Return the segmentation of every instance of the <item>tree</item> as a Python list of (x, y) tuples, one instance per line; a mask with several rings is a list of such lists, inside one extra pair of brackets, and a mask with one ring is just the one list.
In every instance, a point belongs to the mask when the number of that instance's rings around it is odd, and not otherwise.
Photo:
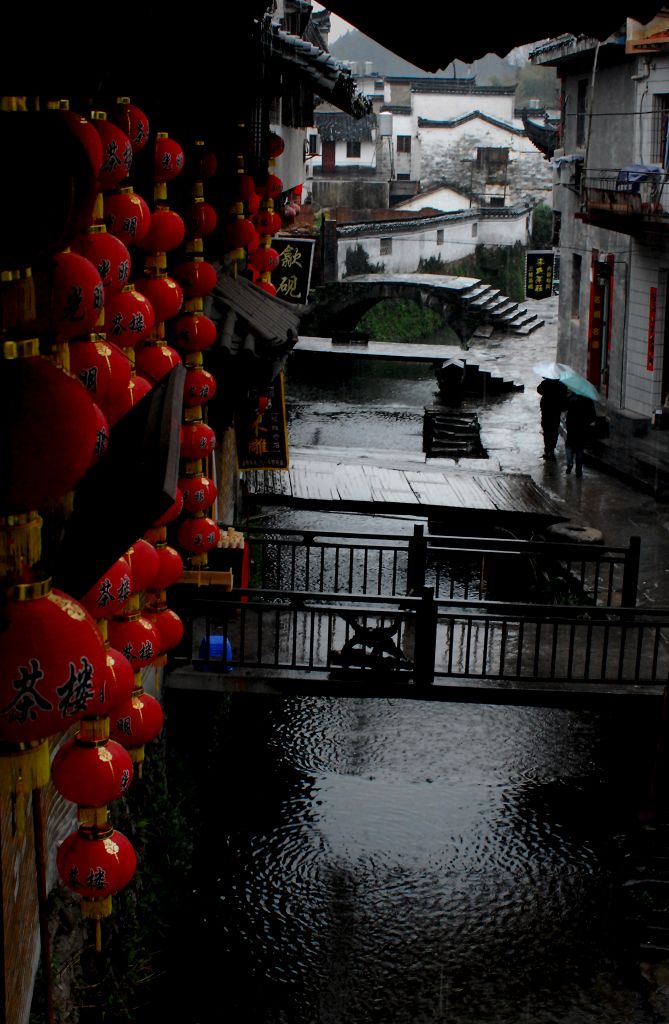
[(532, 220), (532, 229), (531, 233), (530, 244), (533, 249), (548, 249), (552, 247), (553, 225), (553, 211), (547, 204), (542, 203), (534, 208)]

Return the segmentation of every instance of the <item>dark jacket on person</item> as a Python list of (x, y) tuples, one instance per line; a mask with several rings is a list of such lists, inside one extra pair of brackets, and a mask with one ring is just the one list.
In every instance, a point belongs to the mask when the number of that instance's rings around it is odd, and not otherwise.
[(574, 394), (569, 398), (566, 415), (566, 446), (572, 449), (581, 449), (592, 439), (596, 420), (596, 408), (593, 400), (584, 396)]

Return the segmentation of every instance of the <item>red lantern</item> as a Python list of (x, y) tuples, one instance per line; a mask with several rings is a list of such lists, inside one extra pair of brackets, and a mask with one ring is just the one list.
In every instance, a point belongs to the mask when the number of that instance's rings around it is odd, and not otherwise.
[(129, 359), (117, 346), (104, 340), (76, 342), (70, 346), (70, 365), (71, 371), (106, 412), (103, 403), (112, 403), (120, 398), (128, 386), (132, 369)]
[(175, 366), (181, 363), (181, 358), (176, 350), (164, 344), (147, 344), (141, 349), (136, 358), (137, 370), (143, 374), (146, 378), (155, 384), (165, 376)]
[(108, 449), (109, 441), (109, 426), (106, 418), (100, 407), (94, 403), (94, 408), (97, 422), (96, 433), (96, 438), (94, 448), (94, 462), (99, 461)]
[(276, 296), (277, 290), (274, 284), (270, 281), (259, 281), (257, 286), (272, 296)]
[(283, 188), (283, 181), (276, 175), (272, 174), (268, 174), (264, 182), (258, 191), (267, 199), (276, 199), (281, 195)]
[(258, 231), (262, 235), (275, 235), (281, 228), (282, 224), (280, 216), (272, 210), (261, 210), (253, 216), (253, 221)]
[(197, 516), (184, 520), (180, 525), (177, 532), (178, 543), (184, 550), (192, 554), (197, 554), (208, 551), (216, 547), (220, 539), (220, 530), (218, 526), (211, 518), (204, 516)]
[(182, 172), (184, 164), (184, 155), (182, 147), (174, 140), (170, 138), (164, 133), (158, 133), (156, 137), (154, 156), (155, 164), (155, 181), (160, 182), (166, 182), (173, 179)]
[(98, 178), (103, 160), (103, 147), (100, 135), (91, 122), (80, 114), (69, 110), (57, 110), (58, 116), (67, 123), (73, 133), (79, 140), (87, 152), (94, 175)]
[(192, 157), (194, 164), (194, 179), (199, 180), (209, 178), (215, 174), (218, 164), (216, 156), (213, 152), (209, 151), (204, 148), (204, 143), (200, 141), (196, 141)]
[(183, 425), (181, 429), (181, 457), (191, 460), (202, 459), (214, 452), (216, 445), (216, 438), (213, 429), (203, 422), (194, 422)]
[(257, 251), (250, 255), (249, 260), (250, 264), (261, 274), (268, 273), (274, 270), (279, 266), (280, 258), (279, 253), (274, 249), (270, 247), (260, 247)]
[(135, 674), (132, 667), (126, 657), (120, 652), (109, 646), (106, 651), (107, 657), (107, 665), (104, 680), (104, 687), (100, 695), (99, 706), (94, 704), (91, 710), (100, 715), (110, 715), (118, 705), (131, 697), (135, 687)]
[(154, 522), (153, 527), (159, 528), (175, 520), (180, 515), (183, 508), (183, 496), (178, 488), (177, 489), (176, 497), (173, 504)]
[(82, 807), (99, 808), (122, 796), (127, 792), (133, 777), (133, 763), (125, 748), (114, 740), (92, 743), (76, 737), (66, 742), (58, 751), (52, 763), (52, 780), (56, 789), (65, 799)]
[(152, 214), (148, 231), (142, 239), (136, 244), (145, 251), (156, 252), (169, 252), (176, 248), (183, 242), (185, 235), (185, 225), (183, 219), (175, 212), (167, 208), (159, 207)]
[(139, 245), (148, 232), (151, 222), (151, 213), (148, 205), (144, 199), (134, 191), (132, 187), (125, 187), (116, 192), (106, 195), (104, 199), (104, 214), (108, 232), (121, 240), (126, 246), (133, 245)]
[(151, 391), (153, 384), (138, 373), (131, 377), (124, 391), (112, 402), (106, 401), (105, 410), (111, 428), (127, 413), (135, 406)]
[(217, 331), (216, 324), (209, 318), (201, 314), (184, 314), (174, 321), (173, 328), (173, 343), (179, 348), (187, 352), (201, 351), (210, 347), (215, 343)]
[(149, 336), (155, 325), (155, 314), (150, 302), (144, 295), (136, 290), (133, 285), (126, 285), (122, 291), (108, 296), (105, 305), (105, 329), (108, 336), (122, 348), (133, 348)]
[(131, 698), (118, 706), (110, 717), (110, 735), (123, 746), (132, 753), (135, 748), (142, 748), (156, 737), (162, 729), (164, 717), (162, 708), (158, 700), (147, 694), (141, 688), (134, 692)]
[(113, 564), (87, 592), (81, 599), (82, 604), (93, 618), (97, 619), (110, 617), (121, 613), (133, 590), (133, 578), (129, 562), (122, 556)]
[(186, 231), (189, 238), (198, 238), (206, 236), (210, 234), (215, 230), (217, 223), (217, 213), (213, 206), (202, 199), (196, 199), (186, 212), (185, 217)]
[(109, 234), (103, 226), (95, 226), (73, 243), (73, 249), (92, 263), (99, 272), (106, 294), (113, 294), (120, 291), (130, 281), (131, 261), (127, 247), (116, 236)]
[(257, 192), (253, 192), (246, 201), (246, 205), (249, 216), (255, 215), (259, 211), (263, 197)]
[(282, 155), (285, 149), (285, 143), (282, 137), (274, 132), (270, 132), (269, 136), (268, 150), (270, 159), (275, 159)]
[(93, 620), (80, 604), (61, 592), (51, 590), (49, 580), (36, 583), (17, 585), (12, 589), (6, 611), (8, 624), (0, 633), (0, 742), (27, 743), (60, 733), (89, 712), (104, 678), (106, 663), (105, 648)]
[(154, 577), (152, 585), (153, 590), (158, 591), (166, 590), (180, 579), (183, 572), (183, 561), (181, 556), (174, 548), (164, 544), (159, 544), (156, 548), (160, 562), (160, 567), (156, 576)]
[[(57, 869), (62, 882), (85, 901), (91, 901), (94, 906), (82, 907), (83, 915), (92, 917), (107, 916), (110, 911), (108, 898), (129, 884), (136, 870), (136, 854), (128, 839), (109, 825), (101, 828), (83, 826), (65, 838), (58, 850), (56, 858)], [(103, 904), (98, 914), (95, 906), (98, 902)]]
[(136, 106), (132, 104), (127, 99), (121, 98), (116, 109), (111, 115), (111, 120), (122, 129), (129, 139), (134, 154), (143, 149), (149, 138), (149, 122), (145, 114)]
[(147, 590), (154, 589), (153, 580), (159, 570), (160, 564), (158, 555), (154, 546), (140, 537), (128, 550), (125, 557), (132, 573), (133, 593), (140, 593)]
[(163, 275), (162, 276), (141, 278), (135, 283), (135, 287), (149, 299), (154, 310), (157, 321), (161, 322), (170, 319), (178, 314), (183, 303), (183, 293), (181, 287), (170, 277)]
[(118, 127), (108, 120), (94, 116), (92, 122), (101, 139), (103, 151), (103, 158), (98, 178), (99, 185), (102, 190), (112, 189), (129, 175), (133, 156), (132, 147), (127, 135)]
[(217, 489), (215, 483), (204, 475), (198, 474), (193, 476), (182, 477), (179, 481), (179, 486), (184, 496), (184, 507), (187, 512), (196, 513), (209, 509), (217, 498)]
[(180, 264), (174, 271), (174, 277), (183, 289), (184, 294), (188, 299), (205, 296), (216, 287), (217, 279), (217, 273), (214, 266), (200, 257), (195, 257)]
[(3, 453), (3, 471), (0, 475), (0, 514), (16, 514), (31, 509), (40, 509), (56, 503), (80, 480), (93, 461), (99, 421), (93, 400), (78, 380), (41, 356), (5, 360), (0, 375), (0, 437)]
[(260, 243), (259, 236), (253, 223), (248, 219), (241, 216), (236, 216), (234, 220), (229, 223), (226, 230), (226, 243), (229, 250), (246, 249), (249, 253), (255, 251), (258, 247)]
[(111, 646), (118, 650), (130, 663), (132, 668), (136, 672), (149, 665), (158, 654), (159, 640), (153, 627), (149, 621), (138, 613), (134, 613), (129, 616), (110, 620), (108, 628)]
[(54, 257), (51, 263), (50, 325), (57, 341), (66, 342), (77, 336), (89, 333), (97, 323), (103, 308), (104, 294), (102, 279), (95, 266), (91, 261), (74, 252), (63, 252)]
[(238, 194), (239, 200), (243, 202), (248, 200), (250, 196), (256, 192), (256, 185), (252, 176), (247, 174), (242, 173), (238, 175), (237, 183), (238, 185)]
[(163, 606), (156, 608), (147, 608), (145, 613), (147, 618), (151, 621), (160, 638), (160, 654), (163, 654), (177, 646), (182, 640), (184, 633), (183, 623), (179, 616), (172, 610)]
[(187, 371), (184, 386), (184, 407), (191, 408), (208, 403), (214, 396), (216, 392), (216, 381), (212, 374), (200, 367), (196, 367)]

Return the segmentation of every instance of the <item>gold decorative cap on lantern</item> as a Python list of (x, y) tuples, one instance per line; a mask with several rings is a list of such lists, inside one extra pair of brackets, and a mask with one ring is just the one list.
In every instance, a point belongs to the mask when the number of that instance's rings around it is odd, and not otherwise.
[(91, 120), (107, 120), (107, 113), (104, 111), (93, 110), (90, 115)]
[(2, 357), (7, 360), (11, 359), (35, 357), (40, 355), (39, 338), (32, 338), (17, 341), (7, 340), (2, 343)]
[(9, 599), (16, 601), (28, 601), (40, 599), (47, 596), (51, 593), (52, 585), (52, 577), (44, 577), (44, 578), (25, 583), (16, 583), (9, 586), (6, 592)]

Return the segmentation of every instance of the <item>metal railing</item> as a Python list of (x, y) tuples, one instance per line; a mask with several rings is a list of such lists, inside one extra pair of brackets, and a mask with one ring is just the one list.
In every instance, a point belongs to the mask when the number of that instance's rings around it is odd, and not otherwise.
[(174, 659), (203, 671), (278, 670), (287, 675), (316, 672), (355, 674), (364, 671), (427, 686), (442, 680), (493, 680), (523, 683), (542, 681), (583, 684), (666, 685), (669, 678), (669, 610), (516, 604), (489, 602), (463, 603), (435, 599), (432, 588), (424, 588), (420, 596), (382, 598), (359, 595), (243, 591), (225, 600), (194, 599), (182, 613), (186, 619), (186, 640)]
[(587, 171), (582, 182), (585, 205), (588, 212), (596, 212), (609, 213), (626, 216), (643, 216), (655, 218), (663, 218), (669, 216), (669, 211), (664, 210), (662, 204), (667, 175), (660, 171), (644, 180), (631, 180), (627, 177), (624, 169), (603, 169), (595, 173)]
[(389, 534), (364, 535), (321, 531), (247, 531), (251, 565), (250, 582), (251, 589), (293, 592), (402, 596), (432, 585), (436, 598), (469, 602), (490, 599), (534, 601), (545, 604), (566, 603), (632, 607), (636, 602), (640, 539), (632, 536), (627, 547), (508, 539), (490, 539), (426, 535), (422, 525), (415, 525), (412, 537)]

